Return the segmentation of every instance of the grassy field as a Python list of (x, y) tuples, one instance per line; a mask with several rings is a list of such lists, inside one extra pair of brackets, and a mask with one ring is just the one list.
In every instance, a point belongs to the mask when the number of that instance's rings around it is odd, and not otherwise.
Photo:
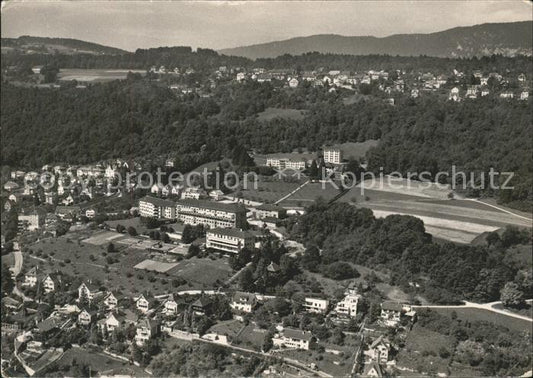
[[(158, 260), (160, 255), (152, 252), (122, 244), (116, 239), (112, 239), (119, 252), (113, 253), (107, 253), (107, 243), (98, 245), (85, 242), (88, 235), (84, 233), (69, 233), (65, 236), (55, 239), (44, 239), (31, 246), (32, 254), (26, 254), (24, 261), (24, 269), (28, 270), (33, 266), (39, 266), (40, 271), (44, 273), (55, 271), (59, 269), (67, 274), (87, 280), (98, 281), (123, 295), (130, 296), (136, 295), (143, 291), (149, 291), (154, 294), (160, 294), (178, 290), (205, 289), (210, 289), (220, 281), (224, 281), (231, 276), (232, 271), (227, 262), (226, 258), (212, 260), (208, 258), (195, 258), (165, 265), (165, 272), (147, 271), (135, 269), (138, 264), (144, 261)], [(105, 239), (108, 232), (103, 232), (89, 238), (93, 242), (99, 242)], [(185, 279), (187, 283), (178, 287), (172, 286), (172, 279), (178, 277)], [(108, 264), (107, 257), (111, 257), (117, 261)], [(124, 234), (122, 238), (129, 238)], [(156, 265), (164, 265), (157, 262)]]
[(313, 202), (318, 198), (321, 197), (325, 200), (328, 201), (332, 199), (339, 194), (339, 190), (334, 188), (332, 185), (327, 184), (323, 186), (321, 183), (312, 183), (310, 182), (295, 193), (286, 199), (281, 202), (280, 205), (285, 206), (295, 206), (299, 207), (302, 206), (304, 207), (309, 205)]
[[(405, 347), (401, 349), (397, 356), (397, 367), (411, 369), (424, 373), (429, 373), (433, 375), (440, 373), (448, 374), (448, 366), (454, 349), (453, 340), (449, 337), (432, 331), (419, 326), (415, 325), (409, 333), (405, 342)], [(450, 355), (444, 358), (439, 355), (440, 350), (447, 350)]]
[(130, 376), (136, 376), (141, 377), (146, 375), (142, 368), (136, 366), (104, 354), (80, 348), (74, 347), (64, 353), (61, 359), (56, 363), (60, 366), (71, 366), (74, 359), (76, 360), (78, 364), (85, 364), (89, 365), (93, 374), (96, 372), (100, 374), (103, 372), (111, 370), (120, 370), (121, 374), (126, 374)]
[(532, 323), (521, 319), (512, 317), (482, 309), (470, 308), (459, 308), (455, 309), (449, 308), (433, 308), (432, 310), (446, 316), (450, 316), (455, 311), (458, 319), (470, 321), (484, 321), (493, 323), (517, 331), (522, 331), (529, 330), (530, 333), (532, 329)]
[(115, 80), (120, 80), (125, 79), (129, 71), (143, 75), (147, 72), (143, 70), (135, 70), (113, 69), (73, 69), (69, 68), (67, 69), (61, 69), (58, 75), (58, 79), (61, 81), (68, 81), (75, 80), (81, 82), (103, 82)]
[[(389, 184), (385, 178), (383, 185), (377, 185), (371, 189), (362, 188), (360, 184), (346, 193), (337, 201), (354, 203), (358, 206), (365, 207), (372, 209), (377, 217), (385, 217), (391, 214), (400, 214), (416, 216), (423, 220), (427, 231), (438, 238), (461, 243), (470, 243), (479, 235), (484, 232), (490, 232), (508, 225), (514, 225), (524, 227), (531, 227), (531, 221), (504, 212), (477, 201), (457, 199), (448, 199), (448, 190), (435, 187), (427, 188), (421, 187), (420, 183), (401, 181)], [(402, 184), (402, 188), (395, 188), (396, 184)]]
[(222, 282), (228, 279), (232, 275), (232, 270), (228, 263), (227, 258), (217, 258), (213, 260), (206, 258), (201, 259), (194, 257), (190, 259), (181, 261), (174, 267), (166, 272), (169, 276), (179, 276), (191, 283), (191, 289), (213, 289), (213, 287), (217, 286), (217, 282)]
[(299, 120), (303, 119), (305, 115), (306, 110), (289, 109), (271, 108), (267, 108), (264, 112), (258, 113), (257, 118), (258, 121), (270, 121), (274, 119), (279, 118)]
[(252, 201), (268, 203), (273, 203), (288, 194), (302, 184), (299, 182), (286, 182), (277, 180), (269, 181), (260, 180), (257, 185), (257, 189), (254, 189), (250, 184), (248, 189), (241, 190), (242, 196), (244, 199)]

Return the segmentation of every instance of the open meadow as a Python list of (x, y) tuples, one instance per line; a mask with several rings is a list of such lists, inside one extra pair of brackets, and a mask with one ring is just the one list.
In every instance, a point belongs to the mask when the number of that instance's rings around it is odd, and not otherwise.
[(138, 73), (143, 75), (146, 74), (146, 70), (137, 70), (115, 69), (86, 69), (64, 68), (59, 71), (58, 78), (61, 81), (70, 81), (75, 80), (79, 82), (103, 82), (115, 80), (121, 80), (126, 79), (128, 72)]

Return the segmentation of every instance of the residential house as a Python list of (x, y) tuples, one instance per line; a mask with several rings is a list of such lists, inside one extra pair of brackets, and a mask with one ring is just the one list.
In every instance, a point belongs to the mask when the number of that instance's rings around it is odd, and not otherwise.
[(103, 303), (108, 310), (110, 310), (115, 309), (118, 305), (118, 300), (113, 294), (111, 291), (108, 291), (105, 295), (103, 301)]
[(451, 89), (449, 96), (449, 100), (456, 101), (454, 102), (459, 102), (461, 99), (459, 93), (459, 89), (456, 87), (455, 87)]
[(481, 97), (482, 97), (486, 96), (490, 94), (490, 92), (488, 88), (483, 88), (481, 91)]
[(57, 206), (55, 210), (55, 214), (61, 219), (63, 220), (70, 221), (77, 217), (81, 214), (81, 210), (79, 206)]
[(281, 347), (293, 349), (298, 349), (309, 350), (311, 342), (314, 339), (310, 331), (303, 331), (298, 329), (288, 328), (284, 328), (272, 338), (273, 345), (277, 347)]
[(178, 311), (178, 304), (175, 299), (173, 295), (172, 294), (168, 296), (163, 305), (163, 314), (168, 315), (177, 315)]
[(242, 81), (246, 79), (246, 74), (243, 72), (239, 72), (238, 74), (237, 72), (236, 79), (238, 81)]
[(505, 91), (501, 93), (500, 94), (500, 98), (509, 99), (513, 99), (514, 97), (514, 93), (510, 91)]
[(101, 319), (98, 323), (98, 328), (103, 332), (104, 330), (108, 332), (108, 333), (112, 333), (115, 329), (121, 328), (123, 316), (120, 316), (111, 312), (108, 315), (105, 319)]
[(38, 65), (40, 66), (36, 66), (32, 67), (32, 72), (35, 74), (40, 74), (43, 67), (42, 65)]
[(257, 304), (257, 299), (254, 294), (250, 293), (240, 292), (238, 291), (234, 293), (230, 306), (234, 310), (239, 311), (247, 313), (251, 313), (254, 308)]
[(401, 319), (402, 312), (404, 312), (404, 306), (400, 303), (387, 301), (381, 304), (381, 318), (385, 321), (387, 325), (395, 325), (399, 323)]
[(521, 82), (525, 82), (526, 80), (526, 75), (523, 73), (522, 73), (518, 75), (518, 81)]
[(525, 90), (521, 92), (520, 96), (520, 100), (527, 100), (529, 97), (529, 91), (527, 90)]
[(57, 202), (57, 194), (53, 192), (45, 192), (45, 202), (46, 204), (55, 205)]
[(33, 267), (24, 275), (24, 279), (23, 286), (34, 287), (36, 286), (38, 277), (37, 276), (37, 267)]
[(214, 200), (217, 201), (223, 199), (224, 193), (222, 190), (217, 189), (215, 190), (211, 190), (209, 193), (209, 197)]
[(90, 303), (91, 302), (98, 296), (102, 294), (102, 291), (99, 289), (100, 288), (91, 282), (84, 282), (79, 286), (78, 291), (78, 301), (81, 301), (85, 299)]
[(367, 355), (371, 360), (376, 362), (381, 365), (386, 365), (388, 360), (390, 345), (389, 341), (381, 334), (370, 346)]
[(61, 282), (61, 276), (57, 273), (51, 273), (53, 274), (48, 274), (42, 282), (42, 285), (44, 293), (47, 294), (51, 293), (57, 290), (58, 289)]
[(15, 182), (11, 181), (9, 181), (4, 184), (4, 189), (7, 191), (13, 191), (19, 189), (19, 185)]
[(290, 88), (297, 88), (299, 84), (299, 81), (295, 78), (291, 78), (293, 79), (290, 79), (288, 83)]
[(146, 318), (142, 318), (137, 324), (136, 329), (135, 341), (138, 346), (142, 346), (149, 340), (155, 336), (159, 333), (159, 323), (155, 320), (150, 319)]
[(44, 211), (37, 209), (32, 209), (34, 210), (24, 212), (18, 215), (18, 227), (19, 231), (27, 230), (32, 231), (39, 229), (44, 225), (46, 213)]
[(204, 315), (209, 314), (211, 310), (212, 304), (211, 300), (207, 297), (200, 297), (199, 299), (192, 303), (191, 308), (194, 314), (199, 315)]
[(86, 209), (85, 214), (86, 217), (90, 219), (93, 219), (96, 215), (96, 210), (92, 208), (88, 208), (90, 209)]
[(163, 187), (164, 187), (163, 184), (159, 183), (153, 184), (150, 190), (151, 193), (157, 195), (161, 195)]
[(276, 218), (281, 219), (286, 217), (287, 213), (286, 209), (276, 204), (263, 204), (255, 208), (255, 214), (258, 219), (271, 218)]
[(343, 300), (337, 303), (334, 311), (339, 315), (350, 317), (356, 317), (357, 313), (357, 308), (360, 297), (358, 294), (352, 293), (347, 293)]
[(96, 312), (94, 311), (88, 311), (84, 308), (78, 315), (78, 323), (84, 326), (88, 326), (90, 324), (94, 321), (96, 316)]
[(374, 362), (365, 365), (363, 375), (363, 377), (383, 377), (384, 373), (381, 367), (378, 363)]
[(411, 95), (409, 95), (413, 98), (418, 98), (419, 96), (419, 90), (417, 89), (412, 89), (411, 91)]
[(136, 299), (135, 304), (136, 302), (136, 308), (140, 311), (144, 313), (146, 313), (151, 309), (152, 305), (153, 304), (151, 300), (149, 300), (142, 294)]
[(207, 197), (207, 194), (205, 190), (199, 187), (187, 187), (183, 192), (181, 196), (182, 199), (189, 199), (198, 200), (203, 199)]
[(314, 298), (305, 298), (304, 307), (308, 312), (325, 314), (327, 312), (329, 304), (329, 301), (324, 299)]
[(467, 91), (465, 97), (471, 99), (476, 99), (477, 97), (478, 90), (477, 86), (472, 85), (474, 86), (468, 86)]

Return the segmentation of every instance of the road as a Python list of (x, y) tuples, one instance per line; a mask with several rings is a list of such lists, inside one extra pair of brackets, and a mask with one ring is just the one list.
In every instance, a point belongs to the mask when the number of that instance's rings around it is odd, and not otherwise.
[[(533, 319), (527, 316), (522, 315), (511, 312), (506, 310), (494, 308), (493, 306), (501, 303), (501, 301), (497, 301), (488, 303), (481, 304), (470, 302), (465, 301), (465, 305), (429, 305), (411, 306), (414, 308), (445, 308), (449, 309), (460, 308), (474, 308), (487, 310), (493, 312), (512, 317), (528, 321), (533, 323)], [(529, 304), (533, 300), (528, 300)]]
[(515, 213), (511, 211), (495, 205), (475, 199), (469, 198), (463, 198), (466, 200), (472, 201), (478, 203), (480, 203), (498, 210), (514, 216), (531, 222), (533, 219)]

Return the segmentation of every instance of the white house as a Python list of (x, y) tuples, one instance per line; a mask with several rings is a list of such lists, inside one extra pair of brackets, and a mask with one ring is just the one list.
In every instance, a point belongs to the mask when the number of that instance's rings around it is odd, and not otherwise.
[(118, 303), (118, 301), (111, 291), (109, 291), (105, 296), (103, 302), (107, 309), (110, 310), (114, 309), (117, 307)]
[(336, 164), (340, 164), (342, 160), (342, 152), (339, 148), (333, 147), (324, 147), (323, 152), (324, 162), (327, 163)]
[(357, 309), (358, 303), (360, 296), (354, 293), (348, 293), (343, 299), (342, 301), (338, 302), (335, 308), (335, 312), (340, 315), (351, 317), (355, 317), (357, 314)]
[(459, 89), (456, 87), (455, 87), (451, 89), (449, 96), (449, 100), (456, 101), (454, 102), (459, 102), (461, 99), (459, 93)]
[(90, 302), (94, 300), (94, 298), (102, 293), (97, 286), (89, 282), (85, 283), (85, 282), (79, 286), (78, 291), (78, 301), (81, 301), (84, 297)]
[(514, 93), (510, 91), (505, 91), (500, 94), (500, 98), (509, 99), (515, 98), (514, 97)]
[(314, 298), (305, 298), (304, 307), (308, 312), (325, 314), (326, 313), (328, 309), (329, 301), (324, 299)]
[(60, 276), (56, 274), (48, 274), (42, 282), (43, 290), (46, 294), (53, 292), (58, 289), (58, 288), (60, 281)]
[(178, 311), (178, 305), (173, 295), (171, 294), (165, 301), (163, 307), (163, 313), (166, 315), (176, 315)]
[(312, 334), (308, 331), (304, 331), (297, 329), (285, 328), (277, 334), (276, 333), (272, 339), (273, 345), (277, 347), (281, 347), (293, 349), (298, 349), (309, 350), (311, 342), (313, 338)]
[(526, 90), (525, 90), (521, 92), (520, 96), (520, 100), (527, 100), (529, 97), (529, 92)]
[(136, 308), (142, 312), (145, 313), (149, 311), (151, 307), (151, 302), (147, 299), (146, 299), (144, 295), (141, 294), (137, 299), (136, 302)]
[(31, 287), (35, 287), (37, 283), (37, 269), (36, 267), (32, 267), (24, 276), (24, 281), (22, 285), (25, 286)]
[(230, 306), (233, 310), (235, 310), (247, 313), (251, 313), (257, 303), (257, 299), (255, 295), (251, 293), (239, 292), (235, 292), (232, 299)]
[(157, 334), (159, 326), (157, 322), (151, 319), (143, 318), (137, 323), (136, 330), (135, 341), (138, 346), (142, 346), (146, 342)]
[(297, 88), (299, 84), (299, 81), (295, 78), (291, 78), (293, 79), (289, 80), (289, 87), (292, 88)]
[(371, 344), (367, 353), (366, 353), (369, 358), (377, 363), (382, 365), (386, 365), (388, 359), (390, 347), (390, 343), (385, 339), (383, 335), (381, 335)]
[(78, 323), (84, 326), (90, 325), (93, 320), (93, 316), (94, 318), (95, 314), (94, 312), (90, 312), (84, 309), (78, 315)]

